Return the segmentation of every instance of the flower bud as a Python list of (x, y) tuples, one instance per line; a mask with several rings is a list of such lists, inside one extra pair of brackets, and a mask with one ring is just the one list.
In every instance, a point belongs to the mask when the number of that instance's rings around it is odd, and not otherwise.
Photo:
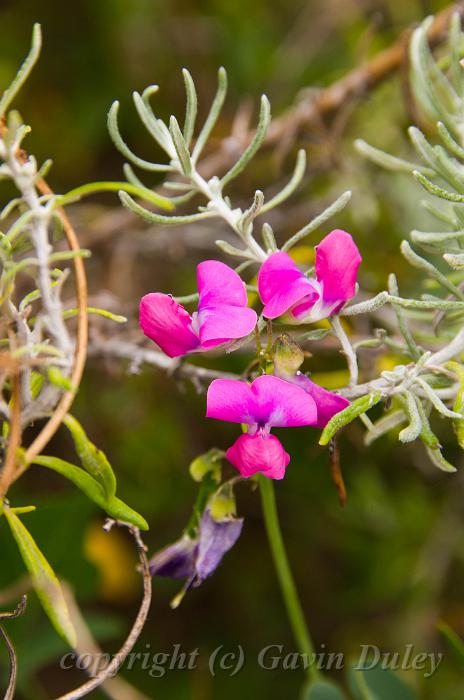
[(282, 334), (277, 340), (275, 344), (274, 366), (276, 375), (282, 378), (293, 376), (297, 373), (304, 360), (304, 354), (300, 347), (286, 334)]

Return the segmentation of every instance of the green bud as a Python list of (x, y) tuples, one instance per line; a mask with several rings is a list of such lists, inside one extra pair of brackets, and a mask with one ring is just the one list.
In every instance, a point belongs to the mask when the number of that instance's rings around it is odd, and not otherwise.
[(275, 342), (275, 351), (274, 358), (275, 374), (280, 377), (289, 376), (294, 376), (302, 365), (304, 360), (304, 354), (300, 347), (286, 334), (282, 334)]
[(209, 503), (210, 512), (212, 519), (218, 522), (230, 519), (236, 515), (236, 502), (232, 483), (229, 481), (224, 484), (212, 497)]
[(221, 460), (224, 455), (223, 451), (216, 448), (212, 448), (207, 452), (194, 459), (190, 465), (189, 470), (190, 474), (194, 481), (201, 482), (209, 473), (216, 483), (219, 483), (221, 479)]

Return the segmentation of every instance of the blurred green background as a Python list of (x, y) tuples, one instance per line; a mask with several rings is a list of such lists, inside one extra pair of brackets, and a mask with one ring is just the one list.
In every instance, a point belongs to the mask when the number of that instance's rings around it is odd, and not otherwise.
[[(48, 180), (57, 193), (94, 179), (121, 179), (123, 162), (106, 133), (106, 113), (113, 99), (121, 99), (121, 127), (134, 149), (151, 156), (155, 152), (136, 117), (129, 95), (155, 81), (162, 87), (156, 103), (160, 117), (183, 112), (182, 66), (188, 67), (196, 81), (203, 115), (214, 90), (218, 65), (228, 68), (230, 91), (216, 136), (226, 135), (241, 100), (268, 93), (276, 115), (290, 105), (302, 88), (326, 86), (396, 39), (402, 29), (447, 5), (443, 2), (384, 0), (204, 0), (200, 2), (167, 0), (81, 0), (67, 5), (53, 1), (1, 0), (0, 85), (7, 85), (27, 49), (33, 21), (42, 22), (45, 43), (41, 61), (16, 104), (33, 128), (27, 147), (41, 160), (51, 156), (55, 163)], [(442, 618), (464, 635), (463, 478), (441, 474), (429, 465), (420, 446), (402, 446), (388, 437), (365, 449), (360, 425), (345, 431), (340, 448), (349, 497), (345, 509), (340, 509), (329, 472), (327, 453), (317, 445), (317, 433), (303, 428), (280, 436), (293, 458), (286, 479), (276, 486), (285, 539), (316, 647), (356, 658), (363, 643), (400, 652), (408, 642), (420, 650), (445, 652), (445, 660), (431, 680), (412, 670), (403, 677), (425, 699), (462, 700), (463, 670), (436, 630)], [(172, 612), (167, 604), (178, 588), (176, 583), (156, 579), (151, 617), (135, 651), (169, 653), (178, 642), (184, 651), (201, 650), (196, 671), (168, 671), (164, 678), (153, 678), (138, 665), (124, 676), (149, 697), (180, 700), (296, 698), (303, 680), (302, 672), (260, 670), (256, 660), (259, 649), (273, 643), (295, 650), (263, 532), (258, 494), (239, 489), (239, 513), (246, 517), (243, 535), (212, 579), (188, 596), (178, 611)], [(417, 187), (406, 177), (388, 175), (361, 161), (353, 150), (353, 138), (360, 137), (400, 154), (409, 152), (404, 133), (412, 118), (405, 94), (405, 75), (399, 74), (359, 104), (346, 104), (332, 121), (311, 126), (284, 150), (266, 151), (234, 187), (237, 201), (289, 174), (297, 147), (307, 147), (310, 165), (304, 185), (277, 222), (279, 236), (285, 236), (345, 189), (353, 189), (353, 203), (334, 222), (353, 233), (364, 256), (360, 286), (371, 293), (384, 288), (388, 271), (395, 270), (404, 294), (417, 292), (417, 280), (398, 254), (398, 244), (411, 227), (421, 228)], [(196, 492), (187, 470), (191, 459), (213, 446), (227, 447), (236, 433), (232, 426), (204, 421), (204, 397), (151, 367), (134, 376), (118, 363), (91, 359), (74, 411), (96, 443), (106, 451), (118, 475), (120, 495), (149, 519), (151, 529), (146, 539), (153, 551), (176, 538), (186, 523)], [(116, 651), (135, 613), (139, 592), (130, 543), (120, 534), (100, 535), (101, 514), (61, 478), (35, 468), (15, 487), (15, 503), (38, 503), (39, 509), (26, 520), (59, 574), (72, 585), (95, 634), (107, 650)], [(136, 338), (136, 306), (141, 293), (157, 290), (187, 293), (194, 287), (194, 263), (212, 253), (211, 240), (193, 245), (174, 237), (157, 246), (154, 231), (120, 213), (117, 198), (109, 195), (71, 211), (83, 241), (95, 253), (87, 266), (93, 294), (104, 292), (113, 308), (129, 315)], [(8, 627), (16, 643), (21, 664), (19, 699), (48, 699), (80, 682), (81, 674), (57, 668), (57, 658), (65, 651), (31, 595), (29, 613)], [(242, 645), (248, 661), (235, 678), (222, 671), (213, 678), (207, 668), (208, 655), (222, 643), (227, 650)], [(1, 520), (0, 592), (20, 580), (23, 568)], [(307, 369), (326, 375), (345, 366), (337, 355), (310, 358)], [(71, 441), (60, 433), (49, 450), (71, 459)], [(464, 462), (453, 446), (452, 435), (440, 432), (450, 462)], [(94, 331), (108, 336), (119, 331), (103, 321)], [(247, 359), (235, 356), (230, 361), (239, 372)]]

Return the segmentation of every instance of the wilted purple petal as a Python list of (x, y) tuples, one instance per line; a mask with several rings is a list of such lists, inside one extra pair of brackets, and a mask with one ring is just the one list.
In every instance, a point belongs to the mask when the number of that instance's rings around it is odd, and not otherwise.
[(215, 521), (211, 516), (209, 508), (206, 508), (200, 521), (198, 553), (195, 566), (196, 576), (193, 586), (198, 586), (215, 571), (225, 554), (231, 549), (238, 539), (241, 533), (243, 524), (243, 519), (233, 518), (221, 521)]
[(184, 534), (179, 540), (157, 552), (150, 560), (149, 564), (150, 572), (152, 576), (156, 575), (176, 579), (190, 578), (195, 573), (195, 564), (198, 548), (198, 542)]

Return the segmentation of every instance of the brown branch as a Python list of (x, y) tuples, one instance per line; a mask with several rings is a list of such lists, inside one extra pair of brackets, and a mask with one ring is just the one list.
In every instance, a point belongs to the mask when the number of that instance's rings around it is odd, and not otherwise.
[[(76, 653), (81, 657), (89, 655), (97, 660), (102, 657), (102, 650), (94, 639), (82, 614), (72, 590), (67, 584), (62, 582), (62, 589), (64, 594), (71, 619), (77, 635)], [(102, 690), (105, 691), (112, 700), (149, 700), (149, 698), (135, 688), (122, 677), (116, 676), (117, 677), (107, 679), (102, 685)]]
[[(8, 636), (2, 627), (0, 625), (0, 635), (4, 641), (8, 651), (10, 662), (10, 672), (7, 690), (2, 700), (13, 700), (16, 686), (17, 672), (17, 660), (14, 648)], [(14, 619), (21, 616), (25, 611), (27, 603), (27, 596), (24, 595), (16, 609), (12, 612), (0, 613), (0, 619)]]
[[(73, 260), (76, 284), (77, 306), (78, 307), (76, 347), (70, 380), (75, 391), (65, 392), (62, 396), (52, 415), (39, 434), (25, 452), (23, 464), (17, 466), (13, 473), (9, 470), (8, 479), (2, 489), (0, 485), (0, 494), (5, 495), (10, 485), (22, 475), (34, 457), (42, 451), (58, 429), (64, 417), (70, 408), (81, 380), (86, 360), (88, 337), (87, 288), (87, 281), (83, 259), (77, 255)], [(76, 234), (65, 212), (61, 209), (59, 213), (61, 217), (65, 234), (70, 250), (78, 252), (80, 248)], [(42, 194), (54, 194), (45, 181), (41, 180), (37, 186)]]
[(228, 372), (224, 372), (191, 364), (178, 358), (170, 358), (158, 350), (141, 346), (136, 343), (115, 337), (110, 339), (99, 338), (89, 344), (88, 356), (106, 359), (115, 359), (128, 361), (132, 373), (138, 372), (143, 365), (155, 366), (171, 374), (176, 378), (188, 379), (198, 388), (202, 382), (209, 382), (217, 378), (237, 378), (235, 374)]
[(332, 478), (337, 490), (339, 499), (340, 506), (344, 507), (346, 503), (347, 495), (341, 467), (340, 456), (340, 450), (338, 440), (335, 436), (329, 443), (329, 450), (330, 470)]
[[(270, 146), (280, 142), (288, 143), (305, 126), (326, 116), (330, 116), (353, 99), (359, 100), (367, 96), (370, 91), (388, 79), (402, 66), (413, 27), (408, 27), (393, 45), (379, 53), (363, 65), (354, 69), (327, 87), (319, 90), (315, 89), (277, 118), (272, 120), (263, 144)], [(252, 139), (254, 132), (245, 131), (240, 135), (225, 139), (218, 150), (200, 164), (200, 169), (205, 176), (215, 173), (218, 167), (229, 164), (235, 160), (242, 150)], [(436, 46), (446, 37), (451, 17), (455, 11), (464, 16), (464, 1), (452, 4), (435, 16), (428, 30), (428, 37), (431, 47)]]
[(128, 528), (137, 546), (143, 580), (143, 599), (135, 621), (127, 638), (120, 650), (113, 658), (110, 664), (96, 676), (77, 688), (54, 700), (76, 700), (85, 696), (92, 692), (117, 674), (128, 655), (132, 650), (136, 643), (145, 624), (151, 604), (152, 588), (152, 580), (149, 569), (149, 565), (146, 553), (146, 548), (141, 538), (138, 528), (109, 518), (106, 522), (104, 529), (108, 531), (115, 525)]
[(16, 366), (11, 373), (12, 383), (12, 391), (11, 400), (12, 406), (9, 424), (9, 435), (8, 446), (5, 461), (0, 476), (0, 506), (7, 491), (15, 476), (17, 451), (21, 443), (21, 417), (20, 394), (20, 383), (19, 378), (18, 369)]
[[(288, 134), (288, 130), (295, 132), (305, 124), (312, 121), (316, 116), (324, 116), (334, 112), (350, 99), (364, 97), (368, 91), (382, 83), (401, 67), (412, 31), (409, 26), (392, 46), (380, 52), (364, 65), (352, 71), (342, 78), (313, 96), (304, 100), (277, 119), (273, 121), (267, 135), (267, 142), (276, 142)], [(452, 14), (457, 11), (464, 16), (464, 2), (458, 2), (445, 9), (434, 17), (428, 31), (428, 39), (431, 46), (435, 46), (445, 38)]]

